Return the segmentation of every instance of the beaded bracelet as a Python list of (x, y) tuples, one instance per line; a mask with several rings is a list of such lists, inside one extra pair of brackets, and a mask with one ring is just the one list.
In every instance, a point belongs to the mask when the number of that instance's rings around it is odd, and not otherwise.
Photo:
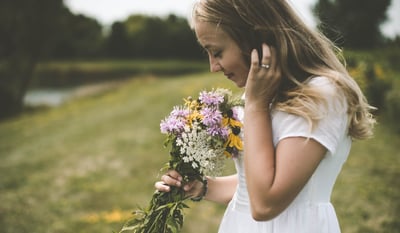
[(201, 194), (200, 196), (191, 198), (192, 201), (197, 202), (201, 201), (206, 194), (207, 194), (208, 188), (208, 182), (206, 177), (204, 177), (202, 181), (203, 185), (203, 189)]

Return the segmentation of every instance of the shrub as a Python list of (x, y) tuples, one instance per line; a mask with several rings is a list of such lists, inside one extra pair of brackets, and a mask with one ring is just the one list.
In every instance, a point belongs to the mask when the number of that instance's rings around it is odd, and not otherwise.
[(395, 132), (400, 133), (400, 123), (399, 125), (398, 121), (400, 118), (400, 80), (396, 80), (392, 88), (389, 92), (386, 93), (385, 98), (385, 104), (386, 106), (384, 115), (387, 122)]
[(348, 62), (348, 70), (350, 74), (356, 81), (360, 86), (367, 98), (370, 104), (378, 108), (378, 111), (381, 112), (385, 109), (386, 105), (385, 100), (385, 95), (391, 88), (393, 80), (390, 70), (385, 62), (381, 60), (373, 60), (366, 56), (359, 55), (354, 54), (347, 58)]

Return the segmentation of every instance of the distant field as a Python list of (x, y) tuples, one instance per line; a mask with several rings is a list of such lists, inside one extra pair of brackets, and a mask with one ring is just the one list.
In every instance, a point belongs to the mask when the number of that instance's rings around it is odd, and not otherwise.
[[(159, 123), (169, 112), (173, 105), (181, 103), (183, 97), (196, 94), (204, 88), (219, 87), (233, 88), (235, 92), (240, 92), (220, 75), (207, 73), (163, 78), (147, 75), (128, 81), (121, 87), (74, 100), (59, 107), (23, 115), (17, 118), (0, 123), (0, 231), (6, 233), (38, 232), (43, 233), (74, 233), (103, 232), (107, 233), (118, 231), (130, 214), (138, 205), (145, 206), (149, 200), (154, 190), (153, 185), (158, 178), (159, 170), (167, 160), (167, 151), (162, 147), (163, 137), (159, 132)], [(383, 122), (378, 125), (375, 138), (367, 141), (354, 143), (349, 160), (344, 167), (334, 191), (333, 199), (344, 233), (399, 232), (400, 167), (398, 146), (400, 142), (400, 136), (392, 133)], [(191, 208), (186, 211), (186, 217), (183, 233), (208, 233), (215, 232), (225, 207), (205, 202), (197, 204), (190, 203)], [(229, 165), (227, 173), (232, 170)]]
[(174, 75), (174, 76), (199, 72), (203, 72), (208, 70), (208, 65), (207, 61), (175, 60), (96, 60), (92, 61), (52, 61), (40, 63), (37, 68), (33, 81), (33, 86), (50, 87), (71, 86), (103, 81), (108, 81), (118, 79), (125, 79), (140, 75), (155, 75), (159, 77), (162, 77)]

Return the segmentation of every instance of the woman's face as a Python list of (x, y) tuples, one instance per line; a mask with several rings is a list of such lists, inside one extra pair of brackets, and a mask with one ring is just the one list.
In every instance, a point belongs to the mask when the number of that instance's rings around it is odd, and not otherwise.
[(211, 72), (223, 72), (226, 77), (232, 81), (235, 82), (238, 87), (243, 87), (245, 86), (249, 70), (249, 67), (244, 60), (243, 55), (241, 50), (232, 38), (220, 28), (214, 24), (205, 22), (197, 21), (195, 24), (195, 32), (198, 40), (200, 44), (207, 52), (209, 57), (210, 67)]

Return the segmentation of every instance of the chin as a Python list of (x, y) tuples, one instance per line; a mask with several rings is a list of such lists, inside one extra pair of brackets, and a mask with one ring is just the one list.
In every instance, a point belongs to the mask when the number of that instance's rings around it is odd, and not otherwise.
[(246, 86), (246, 80), (237, 80), (239, 81), (235, 81), (235, 84), (238, 86), (236, 87), (243, 88)]
[(236, 86), (240, 88), (244, 88), (245, 87), (245, 83), (239, 82), (235, 82)]
[(231, 81), (236, 84), (237, 87), (241, 88), (245, 87), (247, 79), (237, 78), (238, 79), (234, 78), (235, 79), (230, 78), (230, 82)]

